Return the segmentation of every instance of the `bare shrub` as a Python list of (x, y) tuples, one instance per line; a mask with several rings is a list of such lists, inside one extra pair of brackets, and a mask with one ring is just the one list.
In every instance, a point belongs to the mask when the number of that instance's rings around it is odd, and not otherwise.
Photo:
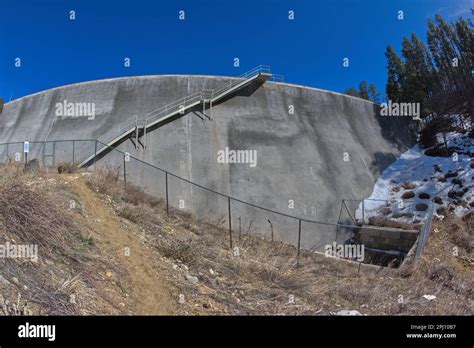
[(452, 288), (451, 282), (454, 276), (453, 274), (453, 270), (447, 266), (443, 265), (439, 265), (435, 266), (431, 273), (429, 277), (429, 279), (446, 287), (451, 288)]
[(118, 206), (116, 210), (118, 215), (126, 219), (135, 223), (143, 223), (145, 219), (147, 214), (146, 213), (142, 208), (129, 203), (123, 203)]
[(79, 172), (83, 171), (77, 164), (69, 162), (61, 162), (60, 164), (59, 162), (57, 169), (59, 174), (70, 174)]
[(60, 213), (55, 204), (43, 196), (35, 192), (21, 183), (8, 182), (0, 187), (0, 221), (3, 225), (8, 233), (13, 236), (19, 241), (31, 244), (36, 244), (45, 250), (53, 250), (62, 251), (68, 248), (71, 234), (78, 234), (78, 230), (70, 219), (65, 215)]
[(163, 205), (163, 200), (155, 197), (143, 191), (143, 189), (133, 184), (129, 183), (125, 184), (121, 178), (119, 168), (105, 167), (107, 168), (99, 169), (91, 175), (88, 181), (88, 185), (95, 191), (109, 196), (116, 201), (121, 201), (136, 205), (146, 205), (152, 207)]
[(119, 167), (114, 168), (110, 167), (98, 170), (90, 176), (87, 182), (90, 187), (95, 191), (99, 193), (107, 195), (111, 197), (116, 200), (120, 200), (123, 183), (120, 183), (119, 177), (120, 179)]
[(348, 301), (355, 301), (359, 304), (364, 304), (369, 303), (373, 296), (372, 289), (359, 286), (345, 286), (338, 288), (338, 294), (344, 299)]
[[(0, 259), (0, 268), (4, 277), (18, 284), (21, 292), (26, 300), (39, 306), (44, 314), (57, 315), (76, 315), (80, 313), (77, 305), (70, 303), (69, 288), (58, 286), (57, 279), (51, 278), (51, 273), (60, 274), (62, 278), (72, 274), (85, 276), (90, 272), (87, 268), (89, 257), (84, 254), (84, 242), (89, 246), (93, 244), (90, 238), (84, 238), (79, 228), (69, 214), (47, 193), (48, 187), (42, 186), (41, 177), (47, 172), (18, 173), (12, 177), (15, 168), (9, 168), (2, 171), (0, 182), (0, 243), (10, 242), (15, 244), (38, 245), (38, 261), (34, 262), (16, 258), (6, 258)], [(63, 267), (58, 265), (68, 265)]]
[(144, 192), (143, 189), (133, 184), (127, 183), (127, 185), (124, 194), (124, 201), (136, 205), (147, 205), (151, 207), (155, 207), (162, 204), (162, 200), (155, 197)]
[(176, 243), (169, 243), (160, 245), (159, 248), (160, 252), (166, 257), (167, 257), (179, 260), (185, 263), (193, 265), (195, 261), (197, 256), (196, 249), (194, 245), (183, 242), (178, 242)]

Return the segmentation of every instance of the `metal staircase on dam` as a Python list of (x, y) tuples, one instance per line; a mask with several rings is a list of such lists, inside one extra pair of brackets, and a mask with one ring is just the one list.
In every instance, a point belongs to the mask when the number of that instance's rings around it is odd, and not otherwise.
[[(147, 132), (151, 130), (162, 126), (185, 115), (187, 111), (202, 104), (202, 113), (207, 119), (212, 119), (212, 107), (215, 103), (232, 94), (254, 81), (259, 81), (264, 82), (269, 79), (276, 81), (284, 80), (280, 75), (272, 75), (269, 66), (261, 65), (253, 69), (213, 90), (203, 90), (167, 104), (146, 114), (142, 120), (137, 117), (119, 128), (113, 128), (97, 139), (96, 145), (97, 147), (94, 153), (81, 162), (79, 166), (84, 167), (90, 165), (97, 157), (104, 154), (107, 150), (119, 144), (126, 139), (130, 139), (136, 148), (140, 146), (145, 148)], [(205, 114), (208, 109), (209, 115)]]

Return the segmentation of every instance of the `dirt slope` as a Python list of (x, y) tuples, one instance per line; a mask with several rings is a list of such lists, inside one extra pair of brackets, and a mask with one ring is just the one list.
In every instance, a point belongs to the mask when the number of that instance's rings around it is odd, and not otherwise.
[[(17, 196), (24, 192), (37, 200), (38, 211), (34, 211), (30, 218), (18, 222), (18, 228), (6, 223), (14, 213), (22, 214), (25, 208), (20, 205), (24, 203), (20, 198), (13, 203), (10, 197), (9, 203), (19, 205), (18, 211), (10, 209), (0, 214), (0, 240), (0, 243), (34, 244), (35, 239), (34, 233), (45, 233), (41, 230), (35, 231), (34, 226), (40, 224), (41, 211), (44, 211), (45, 220), (52, 221), (58, 216), (63, 216), (65, 223), (71, 222), (62, 233), (72, 237), (63, 243), (62, 236), (54, 235), (54, 239), (45, 240), (38, 249), (38, 262), (35, 263), (21, 259), (0, 259), (0, 313), (5, 312), (18, 311), (26, 305), (26, 311), (36, 314), (173, 314), (176, 301), (171, 299), (169, 286), (160, 274), (159, 259), (141, 240), (139, 228), (126, 223), (92, 191), (84, 184), (87, 173), (65, 174), (61, 175), (43, 171), (35, 174), (24, 174), (16, 168), (2, 169), (0, 197), (7, 195), (13, 187)], [(19, 231), (26, 232), (20, 236)], [(60, 246), (54, 249), (53, 245)]]
[(159, 273), (156, 258), (145, 244), (138, 239), (136, 229), (134, 230), (122, 222), (109, 207), (105, 206), (101, 200), (86, 186), (83, 180), (76, 180), (72, 179), (72, 191), (78, 195), (84, 210), (88, 212), (87, 221), (87, 227), (92, 231), (92, 235), (98, 248), (117, 260), (124, 268), (128, 277), (127, 282), (121, 285), (131, 296), (127, 310), (135, 314), (172, 314), (174, 305), (162, 278)]

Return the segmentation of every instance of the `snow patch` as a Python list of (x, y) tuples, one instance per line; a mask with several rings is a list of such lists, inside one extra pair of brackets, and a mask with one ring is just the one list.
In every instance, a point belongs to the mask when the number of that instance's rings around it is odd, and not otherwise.
[[(427, 215), (429, 208), (424, 211), (417, 211), (416, 206), (423, 208), (419, 203), (424, 203), (430, 206), (434, 204), (435, 211), (441, 207), (453, 210), (457, 215), (461, 216), (472, 210), (474, 205), (473, 184), (474, 168), (471, 168), (472, 160), (469, 154), (474, 153), (473, 141), (467, 133), (449, 132), (446, 136), (448, 147), (455, 147), (457, 156), (441, 157), (426, 156), (424, 150), (417, 144), (403, 154), (383, 172), (376, 182), (371, 196), (364, 201), (364, 218), (367, 222), (368, 217), (382, 214), (381, 208), (383, 208), (386, 217), (404, 221), (416, 223), (424, 220)], [(412, 191), (416, 195), (410, 199), (403, 199), (402, 195), (408, 191)], [(362, 202), (356, 212), (356, 219), (362, 219)], [(437, 138), (440, 143), (444, 144), (444, 137), (438, 133)], [(435, 204), (432, 200), (437, 196)]]

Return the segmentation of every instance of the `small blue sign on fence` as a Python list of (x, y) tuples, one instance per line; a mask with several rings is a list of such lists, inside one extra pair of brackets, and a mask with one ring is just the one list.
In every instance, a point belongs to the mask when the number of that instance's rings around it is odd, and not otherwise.
[(23, 145), (24, 153), (29, 153), (29, 142), (27, 141), (25, 141)]

